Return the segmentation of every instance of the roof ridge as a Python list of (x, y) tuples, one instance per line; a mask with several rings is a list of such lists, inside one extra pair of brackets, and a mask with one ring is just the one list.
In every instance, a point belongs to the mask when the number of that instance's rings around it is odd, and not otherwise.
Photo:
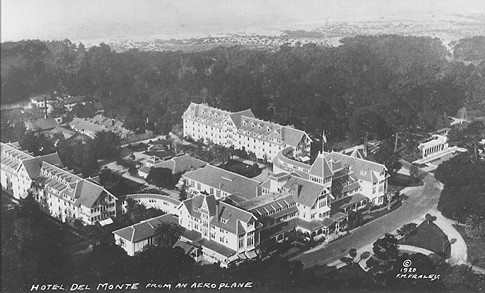
[(227, 206), (231, 206), (230, 207), (241, 211), (248, 214), (248, 215), (252, 216), (254, 215), (250, 212), (238, 207), (225, 202), (219, 201), (218, 202), (219, 204), (223, 204)]
[[(242, 178), (250, 180), (259, 184), (261, 184), (261, 182), (256, 180), (252, 178), (247, 177), (231, 171), (215, 166), (208, 164), (207, 163), (206, 167), (208, 166), (218, 169), (222, 170), (222, 171), (230, 173)], [(203, 168), (192, 171), (191, 172), (199, 171), (200, 170), (204, 168), (205, 168), (204, 166)]]

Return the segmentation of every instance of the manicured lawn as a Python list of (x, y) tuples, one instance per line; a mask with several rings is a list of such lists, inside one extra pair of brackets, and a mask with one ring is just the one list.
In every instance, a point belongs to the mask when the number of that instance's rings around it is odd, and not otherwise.
[(240, 162), (236, 160), (229, 160), (224, 166), (223, 168), (227, 170), (241, 175), (250, 178), (252, 178), (261, 174), (262, 170), (259, 168), (254, 168), (253, 166)]
[(464, 226), (454, 225), (456, 229), (462, 236), (467, 245), (468, 251), (468, 261), (480, 267), (485, 268), (485, 239), (475, 239), (471, 238), (466, 235)]
[(449, 258), (451, 250), (451, 244), (448, 239), (446, 235), (436, 224), (432, 223), (428, 224), (427, 221), (423, 221), (416, 229), (416, 233), (405, 238), (402, 238), (399, 242), (402, 244), (410, 245), (427, 249), (436, 253), (437, 254), (446, 258)]

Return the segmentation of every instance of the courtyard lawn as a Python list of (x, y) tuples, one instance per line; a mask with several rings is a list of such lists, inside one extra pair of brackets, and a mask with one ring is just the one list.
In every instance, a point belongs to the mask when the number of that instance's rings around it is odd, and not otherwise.
[(455, 225), (454, 226), (459, 233), (460, 233), (468, 247), (468, 261), (479, 267), (485, 268), (485, 238), (479, 239), (474, 239), (467, 236), (465, 232), (465, 226)]
[(451, 244), (445, 233), (435, 224), (424, 221), (416, 228), (416, 233), (401, 239), (398, 243), (403, 244), (410, 245), (422, 248), (427, 249), (445, 258), (449, 258), (451, 250)]
[(259, 175), (262, 171), (259, 167), (255, 167), (241, 162), (236, 160), (229, 160), (223, 167), (224, 169), (241, 175), (250, 178), (252, 178)]

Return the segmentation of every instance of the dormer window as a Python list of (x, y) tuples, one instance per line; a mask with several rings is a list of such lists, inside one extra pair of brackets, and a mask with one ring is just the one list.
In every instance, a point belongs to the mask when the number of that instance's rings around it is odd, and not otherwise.
[(254, 128), (255, 127), (255, 123), (253, 121), (252, 123), (252, 127)]
[(227, 219), (223, 218), (221, 218), (221, 223), (226, 224), (227, 224)]
[(259, 123), (258, 128), (260, 131), (262, 128), (262, 127)]

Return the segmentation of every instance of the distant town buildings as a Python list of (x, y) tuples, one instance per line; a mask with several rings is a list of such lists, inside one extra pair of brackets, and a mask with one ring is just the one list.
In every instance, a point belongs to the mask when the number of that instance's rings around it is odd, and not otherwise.
[(57, 100), (50, 95), (45, 94), (37, 96), (31, 98), (30, 101), (30, 105), (31, 103), (32, 107), (41, 108), (46, 108), (48, 104), (54, 102), (55, 100)]
[(294, 128), (290, 126), (283, 126), (274, 123), (261, 120), (256, 118), (250, 109), (233, 113), (202, 104), (191, 103), (182, 116), (183, 122), (183, 136), (197, 140), (201, 139), (205, 142), (211, 142), (228, 147), (232, 147), (254, 153), (258, 158), (272, 160), (280, 150), (291, 145), (295, 150), (295, 154), (309, 154), (311, 141), (310, 137), (303, 131)]
[(35, 108), (46, 108), (53, 105), (62, 105), (68, 112), (72, 111), (74, 107), (78, 104), (85, 104), (86, 97), (84, 96), (57, 95), (44, 94), (30, 98), (30, 105)]
[(117, 204), (118, 198), (92, 180), (79, 177), (64, 167), (57, 153), (36, 157), (20, 149), (17, 143), (6, 144), (1, 142), (1, 184), (3, 188), (11, 192), (15, 198), (20, 199), (32, 194), (39, 203), (43, 211), (64, 222), (78, 220), (85, 225), (91, 225), (120, 213), (120, 208)]

